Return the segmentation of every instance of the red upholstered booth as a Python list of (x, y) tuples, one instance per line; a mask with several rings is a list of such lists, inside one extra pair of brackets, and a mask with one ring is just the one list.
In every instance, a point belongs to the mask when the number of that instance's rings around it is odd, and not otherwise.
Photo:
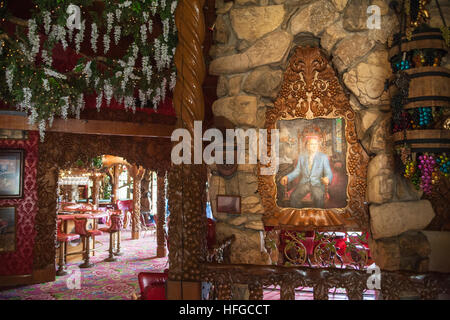
[(138, 279), (140, 288), (141, 300), (167, 300), (166, 293), (166, 284), (168, 277), (168, 269), (165, 269), (164, 272), (160, 273), (146, 272), (142, 272), (138, 274)]

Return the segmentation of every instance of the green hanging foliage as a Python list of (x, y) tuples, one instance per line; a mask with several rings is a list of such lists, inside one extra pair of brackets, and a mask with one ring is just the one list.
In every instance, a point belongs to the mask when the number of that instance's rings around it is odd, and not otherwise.
[[(100, 15), (93, 7), (96, 1), (90, 0), (33, 0), (35, 8), (25, 27), (19, 25), (14, 36), (7, 35), (5, 31), (0, 29), (0, 81), (7, 84), (0, 87), (0, 94), (6, 102), (27, 113), (30, 124), (38, 124), (42, 141), (46, 126), (51, 126), (55, 117), (66, 119), (71, 116), (79, 118), (81, 112), (84, 108), (86, 94), (96, 95), (96, 106), (98, 111), (110, 104), (112, 98), (134, 112), (139, 104), (141, 108), (151, 106), (156, 109), (159, 103), (165, 99), (167, 93), (175, 87), (176, 75), (173, 59), (177, 42), (177, 33), (174, 16), (178, 0), (103, 0), (104, 8)], [(57, 71), (54, 67), (52, 51), (58, 43), (65, 50), (71, 49), (78, 53), (89, 43), (94, 56), (81, 55), (72, 70)], [(131, 41), (124, 56), (119, 59), (108, 58), (108, 54), (111, 49), (118, 46), (122, 48)], [(72, 18), (78, 16), (74, 11), (70, 11), (69, 5), (77, 6), (80, 10), (80, 29), (67, 27)], [(8, 16), (4, 8), (0, 8), (1, 15)], [(153, 32), (160, 29), (160, 35)]]

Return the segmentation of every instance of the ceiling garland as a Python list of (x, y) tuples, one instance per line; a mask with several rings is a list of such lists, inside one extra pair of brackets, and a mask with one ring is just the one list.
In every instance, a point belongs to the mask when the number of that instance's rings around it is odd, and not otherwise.
[[(16, 25), (16, 32), (11, 34), (0, 28), (0, 80), (7, 85), (0, 87), (0, 92), (2, 99), (28, 115), (29, 124), (38, 124), (41, 140), (44, 140), (46, 126), (51, 127), (55, 117), (66, 119), (71, 116), (78, 118), (85, 105), (85, 94), (95, 94), (97, 111), (110, 105), (112, 99), (124, 104), (125, 109), (135, 112), (136, 108), (152, 107), (156, 110), (160, 102), (165, 100), (167, 93), (175, 87), (176, 73), (173, 61), (177, 40), (177, 33), (174, 16), (178, 0), (143, 0), (135, 1), (113, 0), (33, 0), (34, 6), (31, 19), (25, 21), (9, 15), (5, 2), (0, 2), (0, 12), (5, 20)], [(76, 61), (70, 69), (57, 67), (55, 60), (70, 51), (76, 56)], [(116, 46), (124, 49), (125, 43), (129, 44), (123, 57), (116, 59), (108, 57), (108, 53)], [(83, 44), (88, 44), (94, 55), (88, 56), (81, 52)], [(104, 2), (104, 10), (100, 12), (92, 9), (96, 2)]]

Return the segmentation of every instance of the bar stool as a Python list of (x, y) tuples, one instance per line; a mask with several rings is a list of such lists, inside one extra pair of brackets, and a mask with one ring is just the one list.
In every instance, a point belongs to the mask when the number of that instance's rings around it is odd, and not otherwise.
[[(103, 232), (106, 232), (110, 234), (110, 235), (109, 257), (104, 261), (111, 262), (118, 260), (113, 256), (116, 255), (121, 255), (120, 248), (120, 232), (123, 227), (123, 221), (122, 214), (113, 214), (110, 216), (110, 220), (111, 224), (109, 228), (100, 228), (99, 230)], [(114, 253), (114, 236), (117, 235), (117, 251), (118, 252)]]
[(61, 221), (59, 218), (57, 221), (57, 240), (59, 243), (59, 254), (58, 269), (56, 273), (57, 276), (63, 276), (67, 274), (66, 270), (65, 272), (66, 266), (65, 249), (65, 245), (66, 243), (80, 238), (80, 234), (67, 234), (62, 232), (61, 229)]
[(103, 233), (99, 230), (95, 229), (89, 229), (89, 230), (86, 228), (87, 224), (87, 218), (83, 218), (75, 217), (75, 232), (80, 235), (84, 244), (85, 249), (84, 254), (84, 263), (79, 266), (81, 268), (89, 268), (93, 266), (94, 264), (90, 262), (90, 240), (93, 236), (97, 236), (102, 234)]

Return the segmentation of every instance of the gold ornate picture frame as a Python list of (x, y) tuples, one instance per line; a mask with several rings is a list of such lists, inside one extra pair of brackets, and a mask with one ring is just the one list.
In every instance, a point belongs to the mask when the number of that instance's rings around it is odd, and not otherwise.
[[(273, 107), (266, 112), (266, 122), (265, 127), (268, 132), (268, 150), (271, 151), (271, 129), (279, 129), (280, 121), (286, 121), (300, 119), (308, 120), (314, 124), (314, 119), (340, 119), (344, 125), (345, 143), (346, 206), (338, 208), (320, 208), (308, 207), (300, 208), (279, 206), (278, 199), (280, 182), (276, 172), (272, 175), (262, 175), (258, 169), (258, 189), (265, 211), (263, 219), (266, 226), (298, 230), (367, 230), (368, 222), (368, 212), (365, 200), (368, 156), (362, 147), (357, 137), (355, 125), (355, 115), (333, 69), (325, 55), (319, 48), (298, 47), (289, 62), (288, 67), (284, 74), (282, 86)], [(300, 130), (298, 140), (306, 140), (308, 133)], [(311, 125), (310, 129), (319, 126)], [(260, 169), (263, 165), (259, 163)]]

